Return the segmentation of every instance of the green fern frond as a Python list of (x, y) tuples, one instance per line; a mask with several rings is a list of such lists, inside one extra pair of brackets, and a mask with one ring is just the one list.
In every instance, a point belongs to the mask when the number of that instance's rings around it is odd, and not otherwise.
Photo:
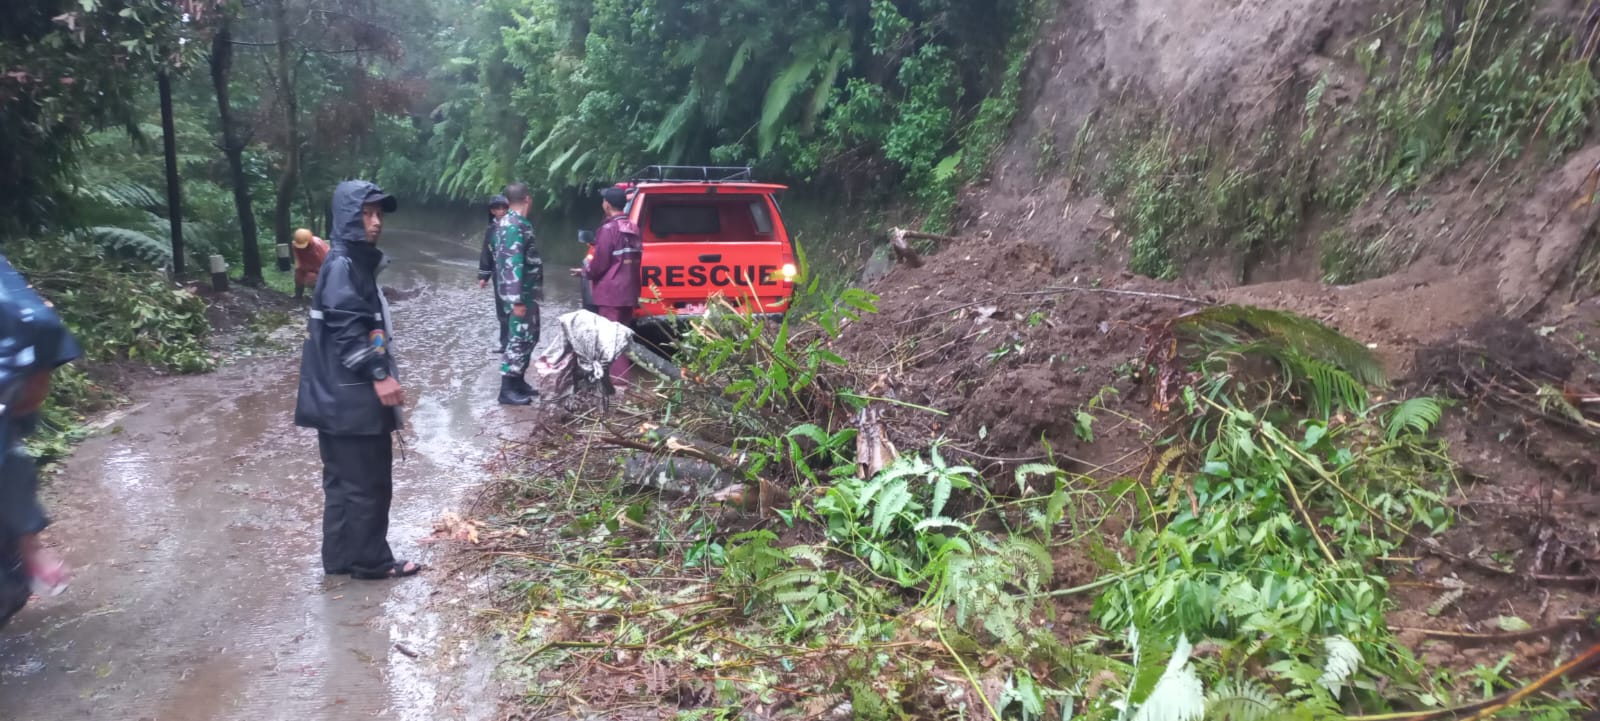
[(887, 484), (876, 500), (872, 522), (873, 533), (880, 538), (887, 536), (900, 513), (912, 505), (914, 500), (908, 483), (901, 478)]
[(734, 52), (725, 76), (725, 87), (732, 88), (741, 75), (753, 53), (754, 45), (754, 38), (747, 38)]
[(1332, 363), (1310, 358), (1299, 358), (1297, 363), (1311, 390), (1314, 408), (1324, 413), (1332, 413), (1336, 408), (1341, 407), (1359, 411), (1365, 408), (1368, 402), (1367, 390), (1356, 377)]
[(116, 208), (151, 208), (160, 206), (163, 202), (154, 190), (141, 184), (123, 179), (98, 179), (91, 183), (87, 183), (76, 188), (76, 194), (81, 199), (105, 206)]
[(1343, 369), (1367, 385), (1385, 386), (1387, 379), (1381, 362), (1372, 351), (1362, 344), (1313, 319), (1285, 311), (1238, 305), (1221, 305), (1199, 310), (1180, 317), (1174, 324), (1175, 329), (1197, 332), (1205, 330), (1247, 330), (1275, 339), (1299, 353)]
[(562, 168), (566, 165), (567, 161), (577, 154), (582, 144), (581, 140), (576, 142), (565, 152), (556, 158), (548, 168), (548, 178), (555, 179), (560, 177)]
[(939, 474), (934, 481), (933, 493), (929, 508), (929, 515), (934, 516), (941, 514), (953, 491), (953, 485), (949, 477), (944, 474)]
[(1332, 636), (1324, 640), (1324, 648), (1328, 657), (1323, 672), (1318, 682), (1336, 697), (1348, 679), (1353, 676), (1363, 663), (1363, 657), (1358, 647), (1345, 636)]
[(1140, 705), (1138, 712), (1133, 716), (1133, 721), (1199, 721), (1206, 713), (1206, 699), (1204, 687), (1195, 670), (1188, 662), (1192, 652), (1192, 645), (1181, 636), (1164, 672), (1150, 693)]
[(958, 151), (953, 154), (943, 159), (933, 170), (933, 176), (936, 181), (943, 182), (947, 181), (954, 177), (960, 165), (963, 155), (962, 151)]
[(1039, 588), (1051, 580), (1054, 570), (1054, 560), (1048, 549), (1043, 545), (1031, 540), (1018, 536), (1013, 536), (1000, 545), (997, 555), (1011, 565), (1014, 570), (1010, 581), (1019, 586), (1032, 590)]
[(830, 59), (823, 68), (820, 82), (814, 90), (811, 100), (806, 109), (805, 125), (808, 130), (814, 126), (816, 120), (826, 109), (833, 96), (833, 89), (841, 71), (852, 57), (848, 34), (842, 32), (834, 35), (831, 44), (834, 48)]
[(85, 229), (82, 235), (96, 242), (110, 255), (132, 260), (136, 260), (158, 267), (166, 265), (171, 259), (170, 243), (143, 232), (128, 228), (104, 226), (98, 226)]
[(1587, 421), (1581, 410), (1568, 401), (1562, 391), (1550, 385), (1542, 385), (1536, 393), (1541, 412), (1561, 417), (1581, 424)]
[(674, 141), (679, 139), (684, 130), (689, 127), (689, 123), (701, 101), (700, 89), (698, 83), (691, 83), (688, 91), (682, 100), (663, 118), (648, 148), (651, 152), (659, 152)]
[(769, 85), (764, 101), (758, 131), (761, 153), (765, 155), (771, 152), (776, 143), (780, 123), (790, 107), (793, 100), (816, 72), (820, 58), (816, 48), (812, 47), (799, 53)]
[(1407, 400), (1393, 409), (1389, 415), (1387, 426), (1388, 440), (1393, 441), (1408, 431), (1421, 435), (1427, 434), (1441, 419), (1443, 410), (1442, 404), (1436, 399), (1428, 397), (1420, 397)]
[(1274, 721), (1283, 715), (1283, 702), (1271, 689), (1256, 681), (1245, 679), (1237, 681), (1222, 680), (1207, 696), (1205, 718), (1209, 721)]

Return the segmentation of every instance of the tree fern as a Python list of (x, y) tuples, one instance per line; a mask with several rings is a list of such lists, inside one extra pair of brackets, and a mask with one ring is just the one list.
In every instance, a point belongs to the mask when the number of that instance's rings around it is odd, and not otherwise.
[(1392, 441), (1409, 432), (1421, 435), (1429, 432), (1441, 419), (1443, 409), (1441, 403), (1436, 399), (1428, 397), (1408, 399), (1392, 410), (1387, 421), (1387, 438)]

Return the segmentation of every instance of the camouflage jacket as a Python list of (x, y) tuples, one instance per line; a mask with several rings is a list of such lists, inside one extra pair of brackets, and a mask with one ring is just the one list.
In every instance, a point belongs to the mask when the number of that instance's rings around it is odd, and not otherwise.
[(495, 240), (496, 287), (501, 300), (506, 302), (528, 304), (542, 299), (542, 286), (543, 276), (542, 261), (537, 250), (531, 223), (515, 211), (510, 211), (498, 222)]

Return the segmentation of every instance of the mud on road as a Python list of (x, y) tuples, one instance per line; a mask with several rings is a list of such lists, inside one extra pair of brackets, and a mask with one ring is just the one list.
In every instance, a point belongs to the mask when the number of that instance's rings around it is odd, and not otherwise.
[[(22, 721), (68, 719), (176, 721), (311, 719), (477, 719), (492, 716), (496, 699), (488, 680), (494, 653), (455, 632), (450, 615), (436, 608), (440, 570), (398, 582), (366, 582), (322, 575), (318, 556), (322, 490), (315, 435), (291, 423), (298, 375), (298, 332), (288, 354), (242, 362), (207, 376), (167, 380), (136, 392), (135, 404), (101, 434), (83, 443), (50, 483), (47, 505), (55, 517), (50, 539), (78, 572), (75, 584), (61, 597), (34, 602), (0, 636), (0, 717)], [(475, 284), (476, 249), (428, 233), (388, 230), (383, 245), (395, 261), (379, 281), (400, 291), (394, 307), (401, 382), (408, 388), (406, 447), (397, 457), (390, 540), (398, 556), (428, 562), (437, 556), (423, 541), (441, 513), (457, 508), (483, 481), (497, 431), (532, 411), (495, 406), (497, 363), (489, 351), (495, 332), (489, 294)], [(575, 298), (559, 270), (550, 273), (550, 298)], [(562, 309), (549, 303), (543, 317), (548, 325)], [(570, 259), (548, 257), (552, 270)]]

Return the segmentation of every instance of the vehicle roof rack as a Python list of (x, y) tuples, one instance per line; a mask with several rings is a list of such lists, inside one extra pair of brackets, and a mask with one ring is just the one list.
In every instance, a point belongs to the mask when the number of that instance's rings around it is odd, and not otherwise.
[(691, 166), (651, 165), (633, 173), (628, 180), (635, 183), (648, 182), (670, 183), (674, 182), (693, 183), (755, 182), (752, 168), (747, 166)]

